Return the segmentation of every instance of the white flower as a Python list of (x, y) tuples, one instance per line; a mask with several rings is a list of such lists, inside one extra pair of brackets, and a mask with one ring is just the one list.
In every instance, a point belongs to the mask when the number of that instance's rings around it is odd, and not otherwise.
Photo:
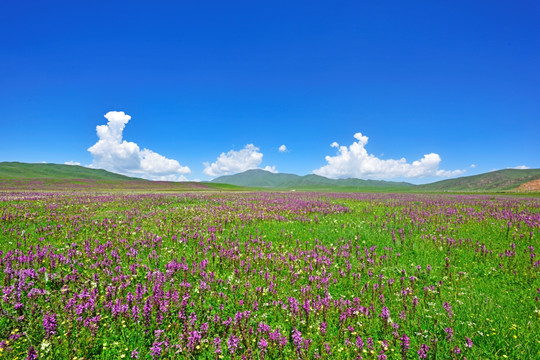
[(45, 339), (44, 339), (41, 344), (41, 350), (46, 353), (49, 353), (50, 349), (50, 345), (52, 345)]

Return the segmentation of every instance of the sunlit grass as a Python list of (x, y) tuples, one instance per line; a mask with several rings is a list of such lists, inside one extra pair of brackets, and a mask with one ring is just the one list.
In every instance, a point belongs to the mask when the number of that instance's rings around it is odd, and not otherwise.
[(1, 284), (0, 357), (25, 359), (34, 351), (43, 359), (194, 358), (377, 358), (400, 359), (433, 358), (537, 358), (540, 354), (538, 257), (540, 218), (540, 202), (536, 199), (457, 196), (370, 194), (276, 194), (264, 193), (163, 195), (155, 194), (123, 195), (2, 193), (0, 197), (0, 278)]

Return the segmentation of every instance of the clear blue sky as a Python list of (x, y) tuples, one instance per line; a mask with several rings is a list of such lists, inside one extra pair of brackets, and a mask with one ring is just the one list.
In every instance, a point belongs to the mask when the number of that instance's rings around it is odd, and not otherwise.
[[(0, 5), (0, 161), (64, 163), (70, 161), (150, 178), (206, 179), (254, 167), (302, 175), (314, 172), (331, 177), (383, 178), (418, 183), (512, 167), (540, 168), (540, 3), (536, 1), (270, 1), (46, 1), (4, 0)], [(122, 111), (131, 116), (130, 120), (114, 112), (108, 130), (117, 125), (117, 135), (97, 137), (96, 126), (106, 126), (108, 111)]]

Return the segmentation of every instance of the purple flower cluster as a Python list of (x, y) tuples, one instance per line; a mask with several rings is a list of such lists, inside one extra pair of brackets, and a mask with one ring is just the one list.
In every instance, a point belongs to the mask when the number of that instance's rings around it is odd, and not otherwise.
[(43, 316), (43, 327), (45, 331), (45, 335), (46, 337), (50, 337), (55, 334), (57, 333), (57, 321), (56, 314), (52, 313), (48, 313)]

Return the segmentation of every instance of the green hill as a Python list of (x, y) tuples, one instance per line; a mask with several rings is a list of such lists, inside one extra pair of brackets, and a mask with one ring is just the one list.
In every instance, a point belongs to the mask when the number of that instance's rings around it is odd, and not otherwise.
[(434, 192), (461, 192), (465, 191), (486, 192), (512, 191), (522, 184), (540, 178), (540, 169), (507, 169), (476, 175), (444, 180), (433, 183), (421, 185), (414, 185), (409, 183), (374, 180), (365, 180), (353, 178), (345, 179), (331, 179), (313, 174), (302, 176), (291, 174), (277, 174), (259, 169), (253, 169), (238, 174), (223, 176), (214, 179), (210, 182), (257, 188), (280, 189), (348, 191), (395, 191)]
[(30, 191), (119, 191), (142, 192), (154, 191), (159, 192), (206, 191), (244, 191), (244, 188), (232, 185), (215, 183), (187, 182), (153, 181), (116, 174), (102, 169), (93, 169), (79, 166), (56, 164), (34, 164), (15, 162), (0, 162), (0, 191), (19, 191), (23, 190)]
[(80, 166), (56, 164), (32, 164), (16, 162), (0, 162), (0, 188), (10, 189), (23, 188), (52, 188), (64, 186), (87, 188), (99, 187), (114, 188), (124, 188), (171, 191), (191, 189), (196, 190), (238, 191), (247, 188), (252, 188), (284, 190), (335, 191), (344, 191), (449, 192), (512, 192), (521, 185), (540, 178), (540, 169), (507, 169), (476, 175), (450, 179), (422, 185), (414, 185), (409, 183), (374, 180), (365, 180), (353, 178), (345, 179), (331, 179), (321, 176), (312, 174), (303, 176), (292, 174), (273, 173), (259, 169), (250, 170), (237, 174), (219, 177), (209, 182), (199, 183), (151, 181), (117, 174), (101, 169), (93, 169)]
[(428, 184), (415, 186), (415, 190), (426, 191), (503, 191), (514, 190), (520, 185), (536, 179), (540, 179), (540, 169), (507, 169), (476, 175), (463, 177), (452, 179), (444, 180)]
[(100, 169), (93, 169), (75, 165), (52, 164), (44, 163), (35, 163), (35, 164), (15, 162), (0, 162), (0, 179), (76, 179), (99, 180), (117, 180), (146, 181), (142, 179), (130, 177), (114, 173)]
[(312, 174), (303, 176), (292, 174), (287, 174), (273, 173), (259, 169), (252, 169), (238, 174), (222, 176), (212, 180), (212, 183), (230, 184), (240, 186), (262, 188), (285, 189), (310, 190), (345, 190), (349, 191), (370, 190), (404, 190), (413, 188), (414, 185), (403, 182), (396, 182), (373, 180), (364, 180), (351, 178), (347, 179), (331, 179), (321, 176)]
[(258, 169), (253, 169), (238, 174), (222, 176), (211, 180), (211, 183), (229, 184), (234, 185), (251, 187), (274, 188), (280, 187), (283, 183), (293, 183), (298, 180), (300, 176), (292, 174), (273, 173)]

